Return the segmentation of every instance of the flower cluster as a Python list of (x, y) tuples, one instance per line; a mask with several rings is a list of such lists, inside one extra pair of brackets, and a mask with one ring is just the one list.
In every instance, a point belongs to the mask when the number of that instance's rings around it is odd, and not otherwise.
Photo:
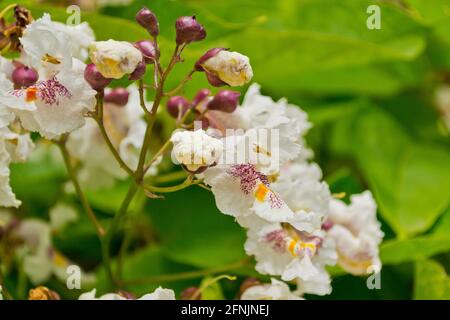
[[(261, 94), (259, 85), (251, 84), (240, 104), (240, 93), (231, 88), (247, 85), (254, 76), (249, 57), (221, 47), (209, 49), (192, 64), (192, 71), (173, 90), (165, 90), (165, 81), (176, 64), (183, 62), (182, 52), (190, 44), (207, 38), (205, 27), (193, 16), (182, 16), (175, 21), (175, 51), (166, 67), (162, 66), (158, 41), (160, 27), (156, 15), (145, 7), (136, 14), (136, 22), (148, 32), (148, 38), (134, 43), (114, 40), (96, 41), (94, 33), (86, 22), (72, 27), (53, 21), (48, 13), (35, 21), (26, 9), (15, 7), (15, 25), (16, 38), (0, 39), (0, 46), (7, 45), (18, 54), (15, 60), (0, 58), (0, 206), (17, 208), (20, 204), (10, 186), (10, 163), (26, 161), (35, 146), (29, 134), (35, 132), (59, 147), (71, 181), (84, 209), (94, 225), (102, 245), (106, 274), (112, 284), (119, 284), (110, 264), (110, 243), (139, 187), (151, 198), (161, 198), (158, 193), (173, 192), (197, 184), (213, 192), (218, 209), (223, 213), (232, 216), (248, 235), (244, 247), (247, 254), (256, 260), (255, 268), (260, 274), (273, 276), (271, 284), (249, 283), (241, 290), (240, 299), (302, 299), (304, 294), (328, 295), (331, 291), (330, 276), (326, 267), (338, 263), (344, 270), (356, 275), (367, 274), (382, 267), (377, 252), (383, 235), (376, 217), (376, 205), (369, 191), (351, 197), (348, 204), (336, 198), (323, 180), (320, 167), (312, 161), (312, 151), (306, 147), (305, 136), (311, 126), (306, 113), (300, 107), (288, 103), (285, 98), (277, 101)], [(17, 218), (9, 212), (0, 215), (0, 235), (12, 244), (6, 249), (19, 251), (24, 271), (34, 285), (43, 285), (52, 275), (64, 282), (70, 261), (53, 246), (52, 235), (78, 218), (72, 208), (59, 204), (49, 212), (50, 222), (32, 218)], [(114, 186), (116, 179), (129, 180), (130, 186), (126, 197), (106, 230), (98, 220), (83, 190)], [(186, 179), (181, 185), (167, 187), (150, 185), (147, 178), (158, 173), (157, 167), (171, 145), (173, 163), (181, 165)], [(163, 100), (176, 128), (165, 143), (150, 150), (159, 141), (152, 136), (160, 125), (158, 109)], [(200, 90), (191, 100), (177, 94), (196, 73), (203, 74), (210, 87)], [(102, 295), (98, 298), (94, 289), (81, 295), (80, 299), (123, 300), (136, 299), (133, 295), (124, 291)], [(43, 286), (30, 290), (30, 299), (59, 299), (59, 294)], [(142, 296), (140, 300), (176, 299), (173, 290), (158, 288), (152, 293)], [(111, 87), (115, 80), (126, 77), (132, 83), (127, 87)], [(153, 101), (147, 101), (146, 94), (149, 89), (154, 91)], [(146, 74), (154, 81), (151, 85), (146, 83)], [(201, 290), (195, 289), (193, 297), (199, 297)], [(90, 275), (83, 272), (83, 279), (90, 279)], [(154, 151), (151, 159), (146, 161), (150, 151)], [(292, 292), (290, 284), (296, 284), (296, 289)]]

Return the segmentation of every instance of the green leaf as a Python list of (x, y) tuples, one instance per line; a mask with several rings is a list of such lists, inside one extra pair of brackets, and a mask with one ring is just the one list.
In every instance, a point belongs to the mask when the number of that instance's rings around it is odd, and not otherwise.
[(450, 152), (445, 148), (435, 145), (430, 145), (413, 141), (400, 125), (386, 113), (374, 106), (370, 108), (365, 108), (346, 121), (337, 124), (332, 139), (331, 147), (338, 153), (349, 154), (355, 157), (369, 183), (371, 189), (374, 193), (383, 217), (401, 238), (428, 230), (447, 206), (450, 200), (449, 194), (443, 190), (450, 190)]
[(390, 240), (383, 243), (380, 248), (380, 256), (383, 264), (398, 264), (422, 259), (433, 256), (437, 254), (450, 251), (450, 237), (447, 233), (447, 235), (420, 236), (412, 239), (398, 240)]
[(420, 300), (450, 300), (450, 279), (447, 275), (444, 268), (438, 263), (432, 260), (424, 260), (416, 262), (414, 293), (414, 298)]
[(232, 218), (221, 213), (215, 206), (214, 198), (211, 193), (194, 186), (182, 191), (171, 194), (166, 194), (164, 200), (153, 200), (149, 202), (145, 209), (150, 215), (155, 228), (159, 233), (161, 240), (161, 249), (165, 255), (178, 262), (200, 267), (213, 267), (240, 261), (245, 257), (243, 246), (245, 238), (244, 230)]

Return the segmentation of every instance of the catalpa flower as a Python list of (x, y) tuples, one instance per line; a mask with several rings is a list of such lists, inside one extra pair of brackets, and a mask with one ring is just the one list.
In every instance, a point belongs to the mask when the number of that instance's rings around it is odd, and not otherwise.
[(378, 247), (382, 240), (384, 233), (380, 230), (381, 226), (376, 217), (376, 204), (370, 192), (366, 190), (363, 194), (351, 196), (351, 202), (348, 206), (342, 201), (334, 199), (330, 200), (330, 212), (328, 224), (328, 234), (336, 242), (336, 249), (339, 257), (338, 262), (341, 267), (348, 272), (356, 275), (367, 274), (377, 270), (381, 269), (381, 262), (379, 256)]
[[(142, 119), (143, 113), (140, 104), (139, 91), (134, 84), (125, 89), (106, 90), (105, 95), (105, 99), (103, 117), (105, 129), (111, 142), (127, 165), (134, 170), (137, 166), (139, 157), (139, 151), (143, 143), (146, 125), (145, 121)], [(120, 168), (115, 159), (111, 158), (111, 152), (106, 145), (96, 122), (92, 119), (87, 119), (85, 125), (71, 134), (67, 142), (67, 146), (70, 154), (75, 158), (81, 161), (83, 165), (79, 171), (79, 178), (84, 184), (92, 189), (104, 187), (111, 187), (114, 183), (115, 179), (123, 179), (127, 177), (126, 173)], [(124, 98), (118, 99), (116, 93), (120, 90)]]
[(301, 297), (291, 292), (289, 286), (285, 283), (276, 279), (272, 278), (270, 284), (265, 284), (255, 285), (248, 288), (243, 292), (240, 299), (243, 300), (303, 300)]
[(143, 59), (142, 53), (130, 43), (122, 41), (109, 40), (107, 41), (100, 41), (91, 43), (89, 50), (89, 56), (91, 60), (96, 66), (100, 73), (106, 78), (121, 79), (125, 74), (129, 74), (133, 73)]
[(248, 255), (254, 255), (257, 263), (255, 269), (262, 274), (276, 275), (280, 275), (284, 281), (299, 279), (303, 281), (310, 281), (323, 272), (324, 265), (335, 265), (337, 257), (332, 240), (327, 237), (325, 232), (319, 230), (309, 233), (299, 230), (287, 223), (265, 223), (267, 224), (250, 227), (247, 233), (247, 240), (245, 244), (245, 249)]
[(84, 293), (79, 296), (79, 300), (175, 300), (175, 295), (174, 291), (170, 289), (166, 289), (159, 287), (153, 293), (146, 294), (141, 297), (137, 299), (130, 295), (122, 292), (117, 294), (118, 293), (108, 293), (103, 295), (96, 299), (96, 289), (93, 289), (92, 291)]
[[(22, 81), (17, 84), (18, 78), (14, 73), (0, 77), (0, 105), (16, 115), (25, 129), (38, 132), (46, 138), (54, 138), (61, 134), (73, 131), (84, 124), (84, 113), (92, 111), (95, 105), (95, 92), (83, 78), (84, 64), (80, 61), (72, 57), (70, 37), (60, 31), (50, 19), (50, 15), (44, 15), (44, 17), (35, 21), (26, 28), (24, 35), (21, 39), (23, 43), (23, 61), (30, 70), (37, 70), (38, 78), (35, 82)], [(28, 76), (24, 72), (22, 76)], [(15, 88), (14, 83), (16, 87), (20, 83), (19, 87)]]

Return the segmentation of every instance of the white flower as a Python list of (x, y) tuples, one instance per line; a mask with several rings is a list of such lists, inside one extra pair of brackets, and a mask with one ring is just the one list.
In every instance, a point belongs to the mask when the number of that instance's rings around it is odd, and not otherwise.
[(47, 13), (42, 18), (35, 21), (27, 27), (21, 40), (23, 47), (23, 62), (29, 67), (36, 69), (39, 74), (38, 82), (26, 88), (14, 89), (10, 74), (0, 77), (0, 107), (4, 109), (0, 113), (0, 125), (8, 121), (7, 111), (10, 111), (19, 118), (22, 125), (25, 129), (38, 132), (43, 136), (51, 139), (68, 132), (75, 130), (84, 124), (84, 113), (94, 110), (96, 93), (84, 79), (84, 64), (72, 56), (71, 39), (65, 32), (60, 31), (61, 27), (52, 21)]
[(9, 207), (18, 207), (22, 203), (17, 199), (10, 186), (10, 175), (9, 164), (12, 162), (24, 162), (33, 149), (34, 145), (30, 138), (29, 134), (20, 134), (13, 132), (7, 128), (0, 128), (0, 206)]
[(279, 275), (285, 281), (289, 281), (298, 278), (304, 281), (310, 281), (315, 279), (322, 271), (325, 265), (330, 265), (335, 264), (337, 256), (333, 246), (333, 242), (329, 238), (325, 237), (325, 233), (319, 230), (312, 233), (307, 233), (296, 229), (288, 224), (273, 223), (251, 228), (247, 231), (247, 240), (245, 244), (245, 249), (248, 255), (254, 255), (257, 262), (255, 269), (262, 274)]
[(351, 205), (346, 205), (343, 201), (332, 199), (330, 203), (330, 214), (329, 219), (333, 225), (328, 232), (329, 236), (334, 239), (339, 258), (338, 261), (339, 265), (348, 272), (358, 275), (369, 273), (373, 271), (373, 265), (381, 269), (381, 262), (378, 255), (378, 245), (382, 242), (383, 234), (380, 228), (380, 224), (376, 218), (376, 204), (370, 192), (366, 190), (363, 194), (351, 196)]
[[(17, 251), (23, 261), (23, 268), (25, 273), (33, 284), (41, 284), (47, 281), (53, 275), (62, 282), (65, 282), (67, 278), (67, 269), (72, 263), (52, 246), (51, 232), (54, 231), (49, 224), (41, 220), (35, 219), (26, 219), (21, 221), (17, 230), (14, 230), (15, 235), (24, 242)], [(82, 272), (82, 282), (89, 283), (93, 281), (93, 275)]]
[(25, 64), (34, 68), (42, 75), (46, 74), (47, 77), (50, 77), (62, 69), (67, 69), (71, 67), (72, 61), (72, 47), (70, 37), (58, 27), (51, 19), (50, 14), (44, 14), (43, 17), (34, 21), (26, 27), (20, 41), (23, 47), (24, 60)]
[(96, 66), (100, 73), (107, 78), (120, 79), (126, 74), (131, 74), (137, 67), (138, 63), (142, 61), (143, 57), (140, 51), (131, 44), (123, 41), (107, 40), (109, 41), (100, 41), (91, 43), (89, 50), (89, 56), (91, 60)]
[(58, 22), (54, 22), (54, 25), (58, 31), (65, 33), (69, 37), (71, 46), (71, 53), (73, 57), (78, 59), (84, 62), (88, 57), (88, 48), (91, 43), (95, 41), (95, 37), (94, 33), (92, 29), (87, 22), (85, 22), (75, 25), (69, 25)]
[[(95, 104), (95, 92), (84, 79), (82, 73), (77, 70), (63, 69), (51, 79), (41, 80), (34, 85), (24, 89), (9, 91), (8, 105), (18, 116), (24, 128), (31, 131), (36, 131), (46, 138), (52, 139), (60, 135), (74, 130), (82, 126), (85, 122), (84, 115), (89, 111), (93, 111)], [(14, 98), (14, 102), (10, 101)]]
[(296, 294), (291, 293), (289, 286), (285, 283), (276, 279), (272, 278), (270, 284), (265, 284), (252, 286), (244, 291), (241, 296), (241, 300), (304, 300)]
[[(136, 300), (175, 300), (175, 294), (173, 290), (163, 288), (159, 287), (152, 293), (147, 294)], [(112, 293), (105, 294), (96, 299), (96, 289), (93, 289), (92, 291), (84, 293), (79, 296), (79, 300), (132, 300), (119, 294)]]
[(318, 269), (318, 273), (311, 279), (306, 281), (299, 278), (297, 280), (297, 290), (293, 293), (302, 296), (305, 294), (310, 294), (321, 295), (321, 296), (330, 294), (332, 290), (331, 285), (331, 280), (330, 276), (326, 270), (322, 269)]
[[(104, 187), (111, 187), (114, 183), (115, 179), (124, 179), (127, 175), (119, 166), (104, 141), (97, 124), (94, 119), (87, 119), (85, 125), (71, 134), (67, 142), (67, 146), (71, 156), (81, 161), (84, 164), (79, 173), (79, 177), (83, 184), (92, 189), (96, 189)], [(134, 84), (126, 88), (129, 93), (128, 103), (124, 106), (120, 106), (110, 103), (105, 103), (104, 108), (104, 123), (108, 136), (116, 149), (124, 161), (132, 169), (136, 169), (139, 157), (139, 151), (143, 143), (146, 125), (145, 121), (142, 118), (143, 112), (140, 106), (138, 89)]]
[(185, 165), (188, 170), (194, 172), (203, 167), (206, 167), (212, 165), (218, 161), (221, 155), (223, 147), (223, 144), (221, 140), (211, 137), (203, 129), (192, 131), (177, 131), (172, 135), (171, 140), (174, 146), (173, 145), (172, 157), (182, 164)]
[(215, 75), (221, 80), (231, 86), (241, 86), (249, 82), (253, 76), (252, 68), (248, 57), (236, 52), (231, 52), (226, 50), (222, 50), (215, 55), (204, 62), (202, 66), (206, 71)]

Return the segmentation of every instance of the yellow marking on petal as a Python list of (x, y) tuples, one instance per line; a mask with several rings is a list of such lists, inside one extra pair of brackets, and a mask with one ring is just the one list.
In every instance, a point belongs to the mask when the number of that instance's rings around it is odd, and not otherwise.
[(58, 59), (52, 56), (47, 53), (48, 54), (46, 54), (42, 57), (42, 61), (57, 65), (61, 63)]
[(257, 188), (256, 192), (255, 193), (255, 198), (259, 201), (263, 203), (266, 197), (266, 196), (270, 190), (262, 183), (260, 183)]
[(254, 151), (257, 153), (260, 153), (270, 157), (272, 153), (267, 150), (263, 148), (258, 145), (255, 145)]
[(31, 88), (26, 89), (25, 93), (27, 94), (25, 96), (26, 102), (33, 102), (37, 100), (37, 88), (33, 87), (29, 87)]
[(295, 240), (291, 240), (289, 243), (288, 247), (288, 251), (294, 256), (296, 256), (295, 250), (297, 243)]

